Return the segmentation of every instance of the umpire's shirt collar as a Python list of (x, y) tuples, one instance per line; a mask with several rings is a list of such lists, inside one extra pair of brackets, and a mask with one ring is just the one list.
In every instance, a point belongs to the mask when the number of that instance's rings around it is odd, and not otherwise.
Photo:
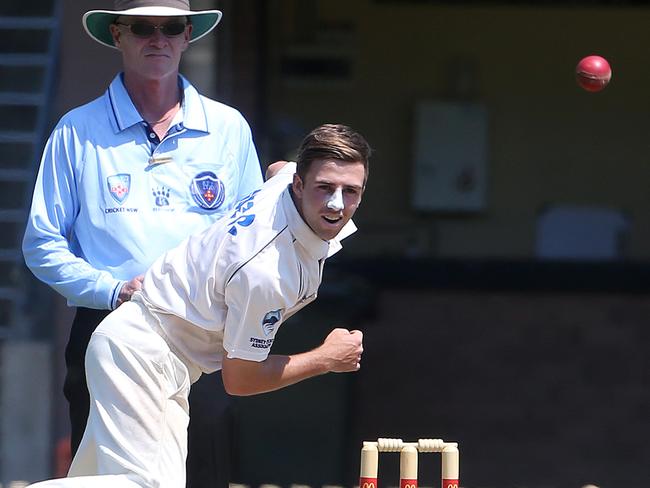
[[(107, 95), (109, 106), (109, 113), (112, 114), (111, 121), (115, 133), (123, 131), (133, 126), (142, 124), (144, 120), (133, 103), (127, 91), (123, 81), (123, 73), (119, 73), (113, 80), (107, 90)], [(201, 98), (198, 92), (183, 76), (179, 75), (178, 80), (182, 97), (181, 104), (182, 108), (173, 120), (172, 125), (179, 124), (188, 129), (209, 133), (206, 115)]]

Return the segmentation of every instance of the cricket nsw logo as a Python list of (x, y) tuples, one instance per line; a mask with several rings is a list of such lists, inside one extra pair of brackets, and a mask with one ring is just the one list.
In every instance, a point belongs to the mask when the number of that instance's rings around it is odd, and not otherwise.
[(131, 178), (131, 174), (118, 174), (107, 177), (107, 183), (109, 191), (114, 200), (120, 205), (124, 203), (128, 197), (130, 190)]
[(282, 309), (272, 311), (268, 312), (264, 317), (262, 321), (262, 329), (265, 336), (269, 336), (275, 329), (275, 325), (281, 320), (282, 316)]
[(214, 210), (220, 207), (224, 201), (225, 197), (225, 190), (223, 182), (217, 176), (214, 172), (208, 171), (204, 171), (196, 175), (192, 180), (190, 187), (192, 195), (196, 203), (202, 208), (208, 210)]

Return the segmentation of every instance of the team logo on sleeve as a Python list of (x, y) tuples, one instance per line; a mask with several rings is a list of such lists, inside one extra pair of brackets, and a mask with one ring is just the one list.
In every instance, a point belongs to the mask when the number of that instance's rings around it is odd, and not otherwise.
[(276, 323), (280, 321), (282, 317), (282, 309), (272, 311), (268, 312), (264, 317), (262, 321), (262, 329), (265, 335), (268, 336), (274, 332)]
[[(261, 326), (264, 336), (269, 337), (275, 330), (277, 324), (282, 320), (282, 309), (278, 309), (269, 312), (265, 314), (262, 320)], [(274, 341), (273, 337), (268, 338), (254, 337), (249, 338), (251, 348), (269, 350)]]
[(114, 200), (120, 205), (125, 202), (128, 197), (130, 191), (131, 175), (122, 173), (110, 176), (107, 177), (107, 183), (109, 191)]
[(204, 171), (196, 175), (192, 180), (190, 187), (192, 195), (196, 203), (202, 208), (208, 210), (214, 210), (220, 207), (224, 201), (225, 197), (225, 191), (223, 182), (217, 176), (214, 172), (208, 171)]

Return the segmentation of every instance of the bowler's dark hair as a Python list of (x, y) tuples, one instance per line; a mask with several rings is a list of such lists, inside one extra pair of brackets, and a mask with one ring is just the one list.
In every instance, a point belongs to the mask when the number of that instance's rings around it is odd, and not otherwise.
[(334, 159), (346, 162), (362, 162), (365, 170), (364, 185), (369, 175), (369, 160), (372, 150), (364, 137), (347, 126), (339, 124), (325, 124), (314, 129), (304, 138), (299, 148), (297, 158), (297, 174), (303, 181), (313, 161), (324, 159)]

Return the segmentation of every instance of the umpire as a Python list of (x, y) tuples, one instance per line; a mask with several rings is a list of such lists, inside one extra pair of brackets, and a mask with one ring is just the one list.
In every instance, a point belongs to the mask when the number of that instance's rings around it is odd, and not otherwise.
[[(222, 17), (219, 10), (191, 11), (188, 0), (114, 0), (114, 10), (92, 10), (83, 15), (83, 26), (93, 40), (121, 52), (123, 68), (101, 97), (66, 114), (52, 132), (43, 153), (23, 243), (23, 251), (27, 265), (35, 275), (65, 297), (69, 305), (77, 307), (65, 355), (67, 369), (64, 390), (69, 406), (73, 455), (77, 451), (88, 419), (89, 401), (84, 365), (88, 342), (94, 329), (109, 312), (128, 300), (141, 286), (143, 273), (155, 259), (193, 233), (202, 231), (218, 218), (231, 212), (236, 202), (262, 184), (260, 166), (248, 124), (237, 110), (203, 96), (178, 72), (181, 56), (191, 43), (211, 32)], [(191, 389), (187, 487), (228, 487), (230, 462), (230, 402), (219, 376), (205, 374)]]

